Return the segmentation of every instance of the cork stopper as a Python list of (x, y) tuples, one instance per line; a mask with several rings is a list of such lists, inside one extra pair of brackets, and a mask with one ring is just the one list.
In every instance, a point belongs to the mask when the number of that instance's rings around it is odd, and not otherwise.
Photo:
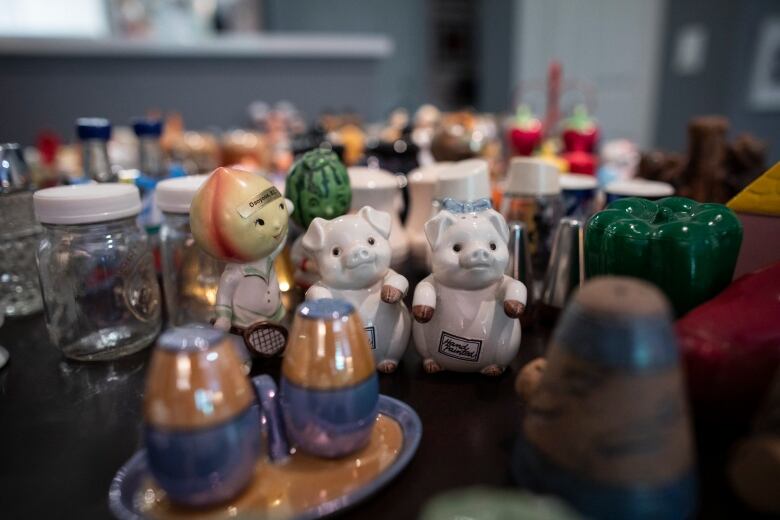
[(671, 306), (659, 289), (644, 281), (628, 277), (607, 276), (593, 278), (580, 288), (564, 311), (554, 335), (554, 341), (575, 356), (601, 366), (631, 371), (640, 371), (664, 369), (677, 364), (679, 359), (678, 346), (672, 330)]

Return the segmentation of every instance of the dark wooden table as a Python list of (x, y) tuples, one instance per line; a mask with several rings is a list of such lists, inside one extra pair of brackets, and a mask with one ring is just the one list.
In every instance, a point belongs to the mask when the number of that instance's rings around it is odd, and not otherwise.
[[(48, 518), (109, 519), (106, 493), (116, 470), (140, 447), (141, 409), (149, 350), (112, 363), (90, 364), (67, 362), (50, 343), (41, 315), (28, 318), (7, 320), (0, 330), (0, 343), (11, 352), (11, 361), (0, 372), (0, 518), (6, 520)], [(392, 483), (370, 499), (344, 514), (342, 518), (365, 519), (415, 519), (426, 500), (444, 491), (465, 486), (512, 486), (508, 460), (523, 411), (512, 387), (519, 367), (544, 351), (549, 329), (525, 329), (520, 355), (508, 372), (496, 379), (475, 375), (444, 373), (426, 376), (414, 348), (408, 350), (397, 374), (380, 376), (381, 392), (409, 403), (421, 417), (424, 429), (421, 444), (412, 462)], [(730, 492), (722, 473), (727, 450), (718, 431), (698, 434), (702, 494), (700, 518), (746, 518), (749, 514)], [(279, 374), (279, 360), (254, 365), (253, 373)]]

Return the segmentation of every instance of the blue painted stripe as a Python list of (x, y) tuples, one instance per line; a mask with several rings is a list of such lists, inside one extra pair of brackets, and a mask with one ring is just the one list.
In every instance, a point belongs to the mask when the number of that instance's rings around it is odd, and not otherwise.
[(332, 390), (309, 389), (298, 386), (282, 376), (280, 396), (285, 418), (287, 435), (294, 445), (309, 453), (325, 457), (338, 457), (357, 450), (367, 443), (377, 415), (379, 394), (378, 379), (375, 373), (366, 380), (354, 386)]
[(255, 465), (261, 453), (261, 425), (258, 407), (254, 404), (234, 419), (213, 427), (189, 431), (174, 431), (157, 429), (150, 425), (145, 426), (144, 435), (150, 471), (158, 483), (175, 502), (192, 506), (208, 505), (228, 500), (240, 492), (251, 481)]
[(642, 486), (624, 487), (604, 484), (574, 474), (558, 466), (541, 453), (521, 435), (517, 441), (513, 455), (512, 468), (516, 480), (520, 485), (541, 493), (551, 493), (561, 496), (588, 518), (601, 519), (628, 519), (637, 520), (666, 519), (673, 520), (691, 517), (696, 507), (697, 484), (692, 469), (668, 484), (655, 487)]

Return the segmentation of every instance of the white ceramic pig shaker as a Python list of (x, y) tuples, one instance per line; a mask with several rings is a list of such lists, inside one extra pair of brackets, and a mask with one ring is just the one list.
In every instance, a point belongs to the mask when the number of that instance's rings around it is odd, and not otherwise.
[(424, 369), (430, 373), (446, 370), (465, 372), (479, 371), (484, 374), (494, 376), (502, 373), (518, 352), (521, 338), (521, 327), (518, 318), (525, 309), (527, 290), (524, 284), (504, 274), (509, 258), (507, 244), (509, 237), (508, 227), (503, 217), (491, 207), (488, 198), (464, 203), (445, 198), (442, 210), (425, 224), (425, 233), (432, 250), (432, 274), (419, 283), (415, 289), (412, 308), (414, 317), (413, 336), (416, 347), (423, 359)]
[(321, 276), (320, 281), (310, 287), (306, 294), (307, 300), (334, 298), (347, 300), (358, 310), (365, 327), (378, 370), (387, 373), (394, 372), (407, 346), (410, 334), (411, 320), (407, 309), (402, 300), (408, 289), (408, 280), (389, 268), (392, 254), (388, 239), (391, 231), (391, 217), (388, 213), (376, 210), (369, 206), (364, 206), (355, 214), (346, 215), (328, 221), (321, 218), (314, 218), (302, 240), (303, 248), (316, 260)]

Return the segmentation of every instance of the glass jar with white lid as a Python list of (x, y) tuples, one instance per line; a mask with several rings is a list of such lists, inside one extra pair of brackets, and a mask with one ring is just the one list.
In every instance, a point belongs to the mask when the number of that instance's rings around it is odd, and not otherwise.
[(69, 358), (79, 360), (110, 360), (141, 350), (153, 342), (161, 327), (161, 309), (160, 292), (147, 235), (135, 222), (141, 207), (138, 189), (133, 185), (107, 183), (48, 188), (34, 193), (34, 205), (37, 220), (43, 225), (44, 233), (37, 251), (37, 258), (44, 303), (46, 322), (52, 342)]
[(214, 307), (218, 285), (224, 265), (204, 252), (195, 242), (190, 228), (189, 211), (192, 198), (208, 176), (198, 175), (171, 179), (159, 182), (156, 189), (156, 204), (163, 214), (163, 221), (160, 229), (163, 287), (169, 326), (179, 326), (195, 322), (200, 323), (208, 323), (214, 316)]

